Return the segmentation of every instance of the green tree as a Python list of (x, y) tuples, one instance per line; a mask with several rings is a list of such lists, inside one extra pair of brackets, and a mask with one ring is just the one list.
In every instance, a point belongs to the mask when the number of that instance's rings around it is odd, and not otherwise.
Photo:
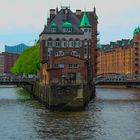
[(14, 65), (11, 70), (12, 73), (17, 74), (36, 74), (40, 68), (40, 49), (38, 45), (37, 45), (35, 46), (34, 46), (25, 50), (19, 57), (15, 64)]

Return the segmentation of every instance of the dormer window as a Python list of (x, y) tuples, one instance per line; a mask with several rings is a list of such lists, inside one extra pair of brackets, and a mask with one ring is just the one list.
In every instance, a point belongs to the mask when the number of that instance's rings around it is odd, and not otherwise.
[(72, 33), (72, 28), (63, 28), (63, 32), (66, 33)]
[(70, 22), (65, 22), (62, 26), (64, 34), (65, 33), (72, 33), (72, 24)]
[(57, 24), (53, 23), (52, 25), (51, 23), (51, 29), (50, 29), (52, 33), (56, 33), (58, 28)]
[(57, 29), (55, 28), (51, 28), (51, 32), (56, 33)]

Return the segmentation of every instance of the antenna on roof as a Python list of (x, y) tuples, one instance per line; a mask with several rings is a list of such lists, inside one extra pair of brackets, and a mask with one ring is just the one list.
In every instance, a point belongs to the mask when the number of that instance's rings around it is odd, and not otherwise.
[(61, 6), (61, 9), (70, 9), (70, 6)]

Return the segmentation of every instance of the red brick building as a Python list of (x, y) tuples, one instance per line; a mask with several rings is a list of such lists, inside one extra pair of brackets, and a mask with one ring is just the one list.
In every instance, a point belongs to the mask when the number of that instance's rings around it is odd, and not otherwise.
[(15, 63), (19, 56), (18, 54), (7, 53), (3, 52), (4, 53), (0, 54), (0, 61), (1, 59), (0, 64), (0, 72), (1, 74), (6, 73), (11, 73), (11, 69)]
[(66, 79), (69, 78), (77, 82), (86, 82), (93, 79), (96, 74), (97, 71), (96, 66), (96, 61), (97, 55), (96, 57), (97, 43), (97, 24), (98, 24), (96, 12), (95, 7), (94, 10), (89, 12), (78, 10), (77, 9), (75, 13), (71, 11), (69, 7), (61, 7), (60, 11), (53, 9), (50, 10), (50, 16), (47, 21), (47, 26), (46, 24), (43, 31), (40, 35), (40, 39), (41, 59), (41, 69), (40, 73), (41, 77), (41, 81), (46, 84), (48, 84), (51, 82), (58, 82), (62, 80), (65, 76)]
[(133, 39), (125, 39), (119, 40), (115, 42), (111, 42), (110, 44), (106, 45), (100, 45), (98, 49), (97, 70), (97, 75), (106, 75), (115, 73), (120, 74), (140, 75), (140, 29), (139, 27), (134, 30), (134, 32)]

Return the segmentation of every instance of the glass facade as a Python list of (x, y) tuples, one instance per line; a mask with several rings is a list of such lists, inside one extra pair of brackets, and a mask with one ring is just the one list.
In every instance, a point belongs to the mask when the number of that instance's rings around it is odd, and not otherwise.
[(29, 46), (26, 45), (22, 43), (22, 44), (17, 45), (15, 46), (11, 46), (5, 45), (5, 52), (10, 53), (17, 54), (21, 54), (24, 50), (28, 48)]

